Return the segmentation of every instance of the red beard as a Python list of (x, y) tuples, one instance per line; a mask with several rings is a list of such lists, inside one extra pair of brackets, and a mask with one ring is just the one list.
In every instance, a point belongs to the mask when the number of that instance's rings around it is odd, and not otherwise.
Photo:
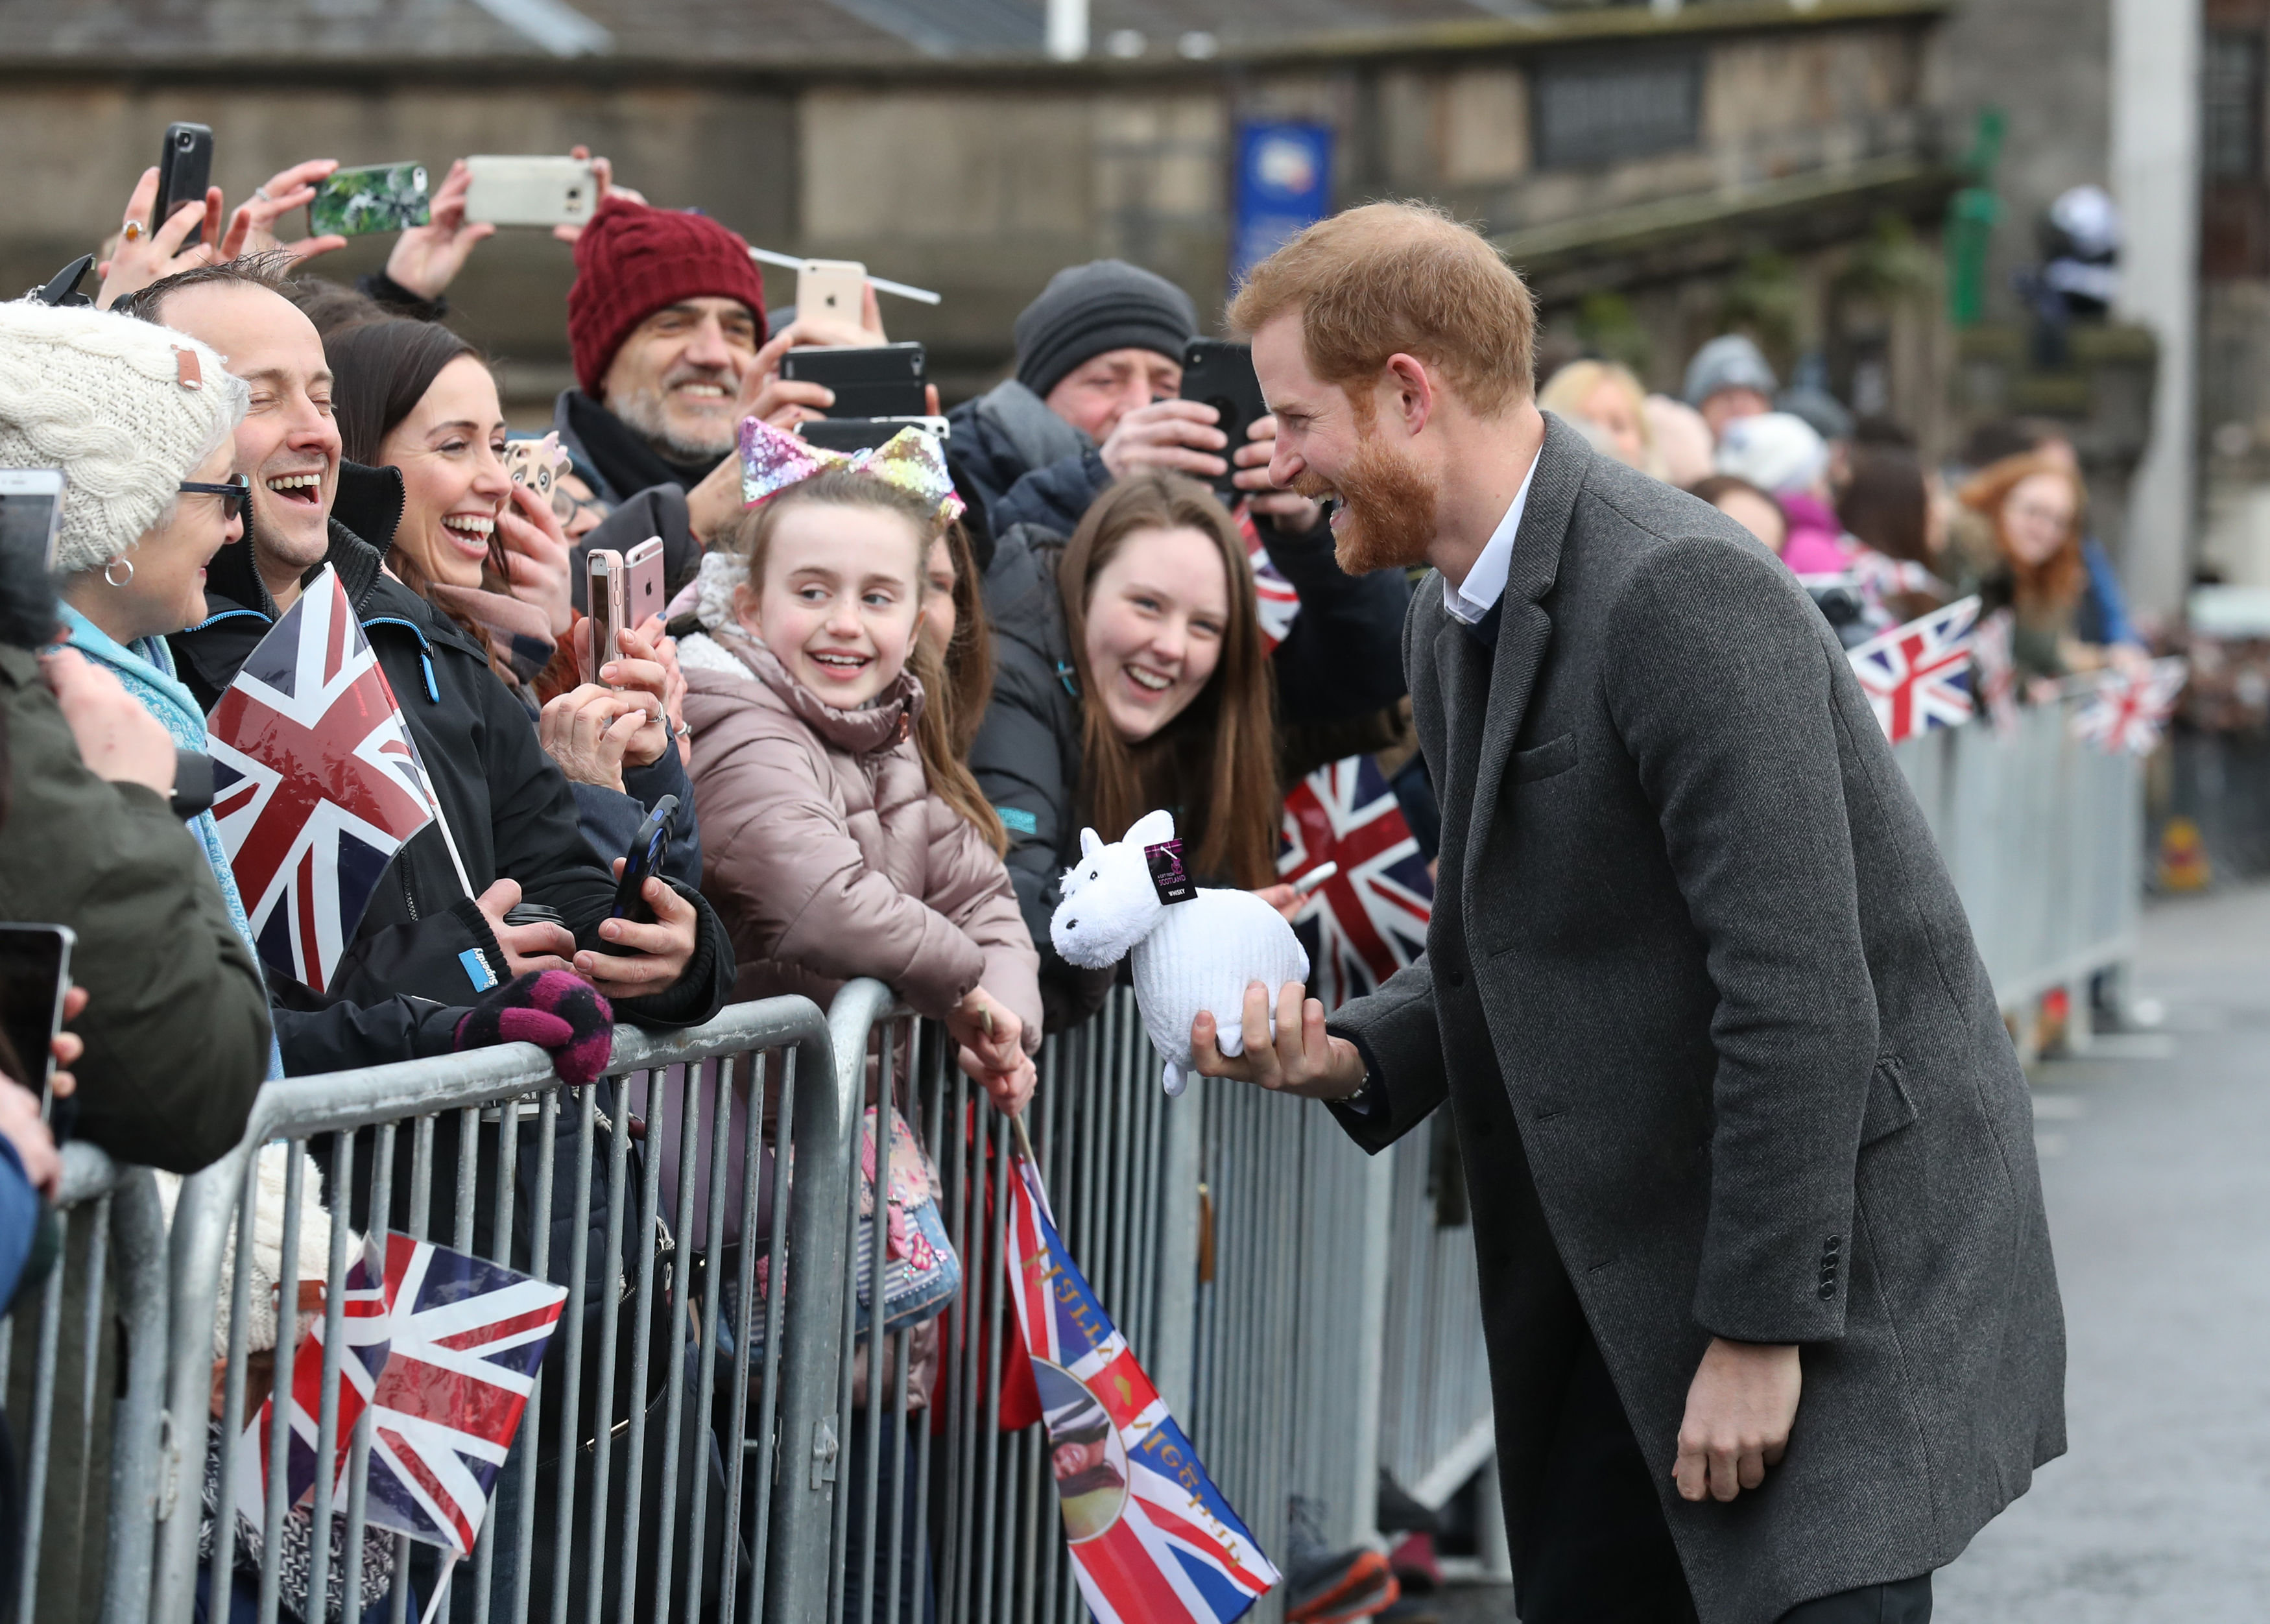
[[(1437, 492), (1410, 458), (1390, 449), (1376, 436), (1367, 437), (1336, 483), (1345, 515), (1334, 530), (1336, 560), (1344, 572), (1354, 575), (1384, 567), (1423, 565), (1436, 530)], [(1302, 492), (1311, 496), (1325, 493), (1320, 489)]]

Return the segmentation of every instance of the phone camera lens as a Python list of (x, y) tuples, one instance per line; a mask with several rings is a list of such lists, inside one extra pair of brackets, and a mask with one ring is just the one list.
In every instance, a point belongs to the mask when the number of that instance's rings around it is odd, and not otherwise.
[(187, 131), (179, 134), (176, 138), (177, 148), (188, 152), (194, 145), (194, 137)]

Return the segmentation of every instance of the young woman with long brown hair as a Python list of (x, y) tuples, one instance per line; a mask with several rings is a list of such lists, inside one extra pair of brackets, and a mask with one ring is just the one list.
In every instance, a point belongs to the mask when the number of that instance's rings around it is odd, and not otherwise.
[(1112, 486), (1093, 504), (1068, 544), (1022, 526), (1000, 538), (984, 585), (997, 658), (993, 696), (968, 758), (978, 782), (1008, 831), (1010, 871), (1042, 961), (1043, 1001), (1051, 1029), (1078, 1023), (1100, 1004), (1109, 980), (1067, 965), (1052, 951), (1049, 929), (1064, 871), (1077, 856), (1082, 827), (1114, 841), (1140, 815), (1160, 806), (1174, 812), (1190, 868), (1205, 883), (1265, 890), (1276, 902), (1274, 856), (1282, 811), (1276, 776), (1270, 669), (1245, 551), (1229, 515), (1202, 485), (1177, 476), (1145, 471)]

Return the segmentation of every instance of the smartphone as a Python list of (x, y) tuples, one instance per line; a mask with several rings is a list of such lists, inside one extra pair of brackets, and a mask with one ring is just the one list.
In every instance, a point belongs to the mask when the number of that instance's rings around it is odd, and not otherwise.
[(584, 649), (583, 680), (595, 683), (598, 668), (619, 653), (615, 634), (626, 624), (627, 599), (624, 555), (612, 549), (593, 549), (587, 556), (588, 642)]
[[(665, 605), (664, 546), (661, 538), (654, 537), (631, 548), (623, 556), (622, 575), (624, 586), (623, 627), (634, 629), (645, 624), (649, 618), (663, 615)], [(612, 658), (619, 651), (611, 644), (606, 653)]]
[[(1228, 439), (1221, 454), (1227, 462), (1231, 453), (1248, 443), (1249, 426), (1269, 412), (1252, 364), (1249, 345), (1200, 337), (1190, 341), (1183, 354), (1180, 397), (1212, 405), (1219, 415), (1218, 426)], [(1239, 493), (1233, 475), (1241, 471), (1235, 466), (1211, 482), (1227, 502)]]
[(308, 204), (310, 236), (350, 236), (423, 226), (431, 223), (427, 172), (424, 165), (407, 162), (339, 169), (315, 183), (315, 195)]
[(540, 439), (508, 440), (501, 459), (511, 481), (529, 488), (548, 503), (555, 518), (564, 525), (575, 513), (575, 503), (557, 483), (569, 465), (568, 457), (559, 449), (556, 433), (548, 433)]
[(925, 349), (922, 343), (910, 341), (871, 347), (802, 346), (790, 349), (782, 359), (781, 377), (819, 383), (834, 390), (833, 415), (864, 417), (915, 417), (927, 412)]
[(36, 551), (45, 570), (53, 573), (66, 478), (60, 470), (26, 469), (0, 469), (0, 552)]
[(33, 1090), (43, 1090), (53, 1068), (51, 1041), (62, 1026), (63, 998), (69, 988), (69, 963), (76, 935), (69, 927), (57, 924), (0, 924), (0, 1036), (4, 1038), (8, 1052), (0, 1065)]
[[(153, 231), (163, 225), (181, 205), (191, 201), (203, 202), (210, 185), (214, 137), (210, 127), (192, 122), (174, 122), (167, 128), (161, 149), (159, 195), (149, 226)], [(183, 239), (182, 248), (204, 241), (203, 223)]]
[(598, 188), (596, 169), (590, 161), (562, 156), (474, 156), (465, 159), (471, 176), (465, 211), (466, 220), (507, 226), (547, 226), (587, 224), (597, 208)]
[(862, 314), (866, 276), (864, 264), (855, 261), (805, 259), (798, 269), (796, 300), (797, 317), (822, 315), (857, 324)]
[(803, 420), (794, 431), (812, 443), (846, 453), (879, 447), (908, 426), (925, 430), (945, 441), (951, 437), (948, 421), (944, 416), (828, 418)]
[[(616, 891), (612, 916), (639, 923), (654, 923), (654, 911), (642, 894), (645, 879), (659, 873), (668, 856), (679, 798), (667, 794), (657, 800), (632, 842)], [(602, 943), (602, 952), (629, 952)]]

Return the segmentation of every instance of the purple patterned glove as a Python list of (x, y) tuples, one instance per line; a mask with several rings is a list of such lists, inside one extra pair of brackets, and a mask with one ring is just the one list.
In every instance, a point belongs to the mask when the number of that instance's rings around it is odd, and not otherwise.
[(574, 1087), (590, 1084), (602, 1073), (612, 1053), (612, 1012), (607, 999), (584, 981), (561, 970), (524, 973), (486, 995), (461, 1019), (455, 1030), (454, 1047), (459, 1051), (514, 1042), (528, 1042), (550, 1052), (559, 1079)]

